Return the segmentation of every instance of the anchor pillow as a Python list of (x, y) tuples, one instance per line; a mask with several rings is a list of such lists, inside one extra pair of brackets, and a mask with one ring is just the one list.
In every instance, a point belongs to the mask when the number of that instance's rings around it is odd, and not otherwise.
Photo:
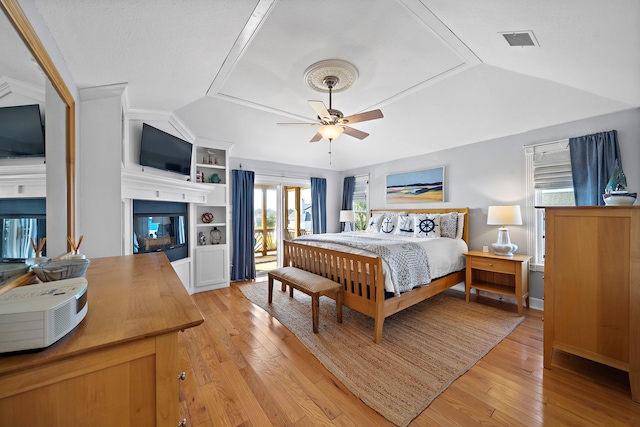
[(390, 213), (386, 214), (381, 224), (380, 228), (380, 232), (384, 234), (394, 234), (394, 233), (398, 227), (398, 220), (401, 216), (406, 215), (406, 212), (401, 212), (397, 213)]

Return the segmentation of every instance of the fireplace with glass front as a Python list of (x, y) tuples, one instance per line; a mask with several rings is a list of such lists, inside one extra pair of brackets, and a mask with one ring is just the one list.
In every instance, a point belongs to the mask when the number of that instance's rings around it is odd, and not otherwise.
[(133, 200), (133, 254), (155, 252), (164, 252), (170, 261), (174, 261), (188, 257), (188, 207), (187, 203), (150, 201), (146, 200)]

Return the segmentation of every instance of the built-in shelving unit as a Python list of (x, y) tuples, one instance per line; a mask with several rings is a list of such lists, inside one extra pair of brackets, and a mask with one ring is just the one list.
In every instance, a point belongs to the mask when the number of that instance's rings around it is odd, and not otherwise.
[[(200, 185), (209, 189), (206, 202), (194, 205), (192, 221), (194, 249), (195, 277), (192, 292), (197, 292), (229, 286), (230, 267), (229, 260), (229, 194), (228, 183), (229, 177), (227, 168), (229, 144), (197, 140), (194, 147), (195, 170), (193, 180)], [(209, 222), (203, 218), (204, 214), (210, 214), (214, 218)], [(219, 241), (215, 238), (219, 231)]]

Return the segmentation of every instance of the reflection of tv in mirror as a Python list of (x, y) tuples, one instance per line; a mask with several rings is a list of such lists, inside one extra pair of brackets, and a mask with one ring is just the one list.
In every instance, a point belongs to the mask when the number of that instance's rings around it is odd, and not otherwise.
[(44, 129), (40, 113), (40, 109), (38, 103), (33, 105), (29, 105), (5, 107), (0, 108), (0, 158), (40, 157), (44, 157), (45, 153), (45, 148)]
[(185, 175), (190, 175), (192, 152), (192, 144), (184, 140), (144, 123), (142, 132), (140, 156), (140, 165), (173, 172)]
[[(2, 228), (2, 238), (0, 245), (1, 262), (21, 262), (36, 255), (32, 244), (38, 245), (41, 240), (46, 237), (46, 199), (42, 198), (30, 199), (0, 199), (0, 224)], [(41, 256), (46, 256), (46, 244), (42, 251)]]

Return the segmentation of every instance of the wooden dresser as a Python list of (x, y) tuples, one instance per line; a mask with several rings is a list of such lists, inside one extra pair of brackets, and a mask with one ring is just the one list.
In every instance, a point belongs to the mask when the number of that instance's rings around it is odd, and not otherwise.
[(0, 355), (0, 426), (119, 426), (178, 426), (178, 385), (180, 370), (178, 363), (178, 334), (180, 330), (202, 324), (203, 318), (163, 253), (93, 259), (86, 275), (88, 282), (88, 311), (84, 320), (73, 330), (59, 341), (41, 352), (13, 355)]
[(640, 403), (640, 206), (627, 207), (607, 206), (603, 207), (584, 207), (546, 208), (545, 218), (546, 234), (546, 247), (544, 289), (544, 367), (550, 369), (554, 348), (629, 372), (633, 400)]

